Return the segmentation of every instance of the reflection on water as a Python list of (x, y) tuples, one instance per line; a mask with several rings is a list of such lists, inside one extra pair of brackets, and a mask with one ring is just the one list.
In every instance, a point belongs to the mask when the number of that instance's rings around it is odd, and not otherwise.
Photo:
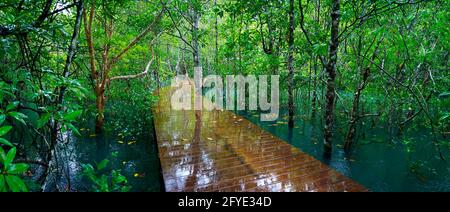
[(155, 116), (155, 127), (158, 143), (166, 191), (283, 191), (367, 191), (363, 187), (320, 162), (277, 138), (241, 117), (227, 111), (179, 111), (170, 109), (170, 88), (166, 88), (161, 91), (161, 97), (158, 103), (153, 109)]
[[(153, 127), (151, 123), (151, 115), (145, 119), (137, 117), (130, 119), (109, 117), (105, 132), (99, 135), (94, 134), (89, 127), (81, 128), (83, 136), (76, 141), (77, 150), (82, 163), (96, 164), (104, 159), (110, 160), (110, 170), (121, 170), (123, 175), (127, 178), (132, 191), (155, 192), (163, 190), (161, 179), (160, 168), (156, 144)], [(81, 189), (89, 190), (89, 183), (85, 181), (86, 185)], [(131, 112), (121, 111), (127, 117), (131, 116)], [(116, 126), (112, 126), (114, 123), (120, 123)]]
[[(322, 136), (321, 125), (311, 121), (303, 117), (296, 120), (295, 128), (290, 130), (284, 120), (276, 122), (260, 122), (256, 112), (240, 112), (239, 114), (247, 118), (252, 122), (291, 144), (312, 155), (316, 158), (328, 164), (342, 173), (362, 184), (373, 191), (450, 191), (450, 167), (446, 161), (440, 160), (435, 147), (432, 143), (430, 133), (425, 130), (416, 130), (413, 132), (408, 132), (401, 136), (392, 136), (387, 132), (391, 130), (386, 126), (380, 126), (373, 128), (365, 127), (365, 136), (359, 139), (358, 143), (350, 155), (346, 155), (342, 149), (343, 141), (343, 135), (342, 131), (346, 129), (346, 126), (342, 129), (338, 126), (335, 135), (335, 139), (332, 158), (326, 162), (322, 155)], [(448, 161), (450, 155), (448, 149), (444, 149), (444, 154)], [(412, 141), (406, 147), (404, 140), (406, 139)], [(287, 114), (285, 110), (279, 114)]]

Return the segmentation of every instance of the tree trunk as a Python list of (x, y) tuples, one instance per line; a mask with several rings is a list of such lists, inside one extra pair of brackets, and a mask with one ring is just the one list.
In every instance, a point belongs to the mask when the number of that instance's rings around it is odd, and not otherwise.
[[(219, 68), (218, 67), (219, 62), (218, 57), (218, 53), (219, 45), (218, 41), (219, 37), (218, 24), (218, 14), (216, 14), (215, 17), (215, 48), (215, 69)], [(214, 0), (214, 7), (217, 8), (217, 0)], [(215, 70), (215, 73), (217, 73), (217, 70)]]
[[(163, 16), (164, 10), (159, 13), (151, 23), (124, 48), (114, 57), (110, 57), (109, 53), (111, 48), (109, 41), (103, 45), (103, 52), (101, 56), (102, 60), (99, 64), (100, 69), (97, 70), (96, 54), (95, 53), (94, 42), (92, 34), (93, 24), (95, 18), (96, 4), (95, 0), (91, 2), (90, 12), (88, 17), (86, 10), (83, 13), (85, 32), (89, 53), (91, 76), (96, 97), (96, 105), (97, 111), (95, 129), (96, 133), (101, 133), (104, 122), (104, 118), (105, 104), (107, 99), (105, 95), (105, 90), (112, 79), (130, 79), (139, 77), (145, 75), (148, 71), (137, 75), (121, 76), (111, 78), (109, 75), (115, 64), (121, 60), (130, 50), (136, 46), (139, 41), (152, 31)], [(102, 21), (106, 36), (107, 36), (107, 40), (111, 40), (114, 28), (113, 23), (113, 17), (108, 17), (103, 21)]]
[[(74, 28), (71, 40), (69, 46), (66, 60), (63, 73), (64, 78), (68, 79), (70, 74), (70, 68), (75, 57), (78, 45), (78, 41), (81, 25), (82, 15), (84, 11), (84, 0), (82, 0), (76, 3), (77, 10), (75, 18)], [(58, 143), (58, 136), (61, 132), (60, 127), (60, 122), (55, 119), (52, 124), (50, 136), (50, 147), (45, 159), (46, 164), (51, 164), (51, 162), (55, 157), (54, 153), (56, 152), (56, 146)], [(63, 86), (58, 89), (60, 89), (56, 104), (58, 104), (58, 107), (62, 107), (63, 101), (64, 103), (64, 98), (67, 87)], [(45, 181), (47, 181), (51, 172), (51, 167), (47, 166), (45, 173)], [(70, 190), (70, 177), (66, 180), (68, 181), (69, 188)]]
[(312, 117), (315, 117), (316, 112), (317, 98), (317, 68), (318, 70), (317, 61), (319, 59), (315, 58), (314, 63), (314, 69), (313, 82), (313, 86), (312, 103)]
[(98, 134), (102, 133), (102, 131), (104, 123), (104, 117), (105, 101), (106, 99), (104, 94), (105, 90), (101, 88), (97, 88), (96, 95), (96, 104), (97, 112), (96, 117), (95, 132)]
[[(361, 74), (361, 78), (362, 78), (360, 83), (355, 90), (354, 99), (349, 123), (349, 127), (345, 141), (344, 150), (349, 151), (354, 140), (356, 133), (356, 129), (358, 121), (361, 118), (359, 114), (359, 109), (360, 97), (362, 92), (365, 88), (367, 84), (367, 82), (371, 73), (371, 67), (372, 63), (370, 62), (363, 70)], [(384, 38), (383, 36), (378, 42), (371, 58), (371, 61), (374, 61), (377, 55), (378, 49), (381, 42)], [(362, 47), (361, 39), (360, 37), (360, 41), (357, 52), (360, 52)], [(358, 61), (359, 67), (362, 67), (361, 62)], [(372, 43), (375, 43), (375, 39), (374, 42)]]
[(295, 49), (294, 42), (294, 0), (290, 0), (289, 17), (289, 24), (288, 43), (289, 47), (288, 60), (288, 68), (289, 72), (288, 81), (288, 94), (289, 92), (288, 100), (289, 120), (288, 124), (291, 129), (294, 125), (294, 98), (293, 94), (294, 82), (294, 47)]
[(154, 75), (156, 82), (157, 87), (159, 90), (161, 85), (160, 78), (159, 74), (161, 66), (160, 59), (161, 58), (158, 58), (157, 65), (157, 67), (154, 72)]
[(202, 107), (202, 82), (203, 76), (200, 51), (199, 44), (199, 26), (200, 16), (198, 12), (195, 8), (192, 8), (192, 18), (193, 22), (192, 31), (192, 42), (193, 52), (194, 72), (195, 94), (195, 100), (194, 107), (196, 112), (196, 116), (200, 116)]
[(200, 53), (199, 46), (199, 40), (198, 42), (199, 36), (199, 20), (200, 18), (198, 12), (193, 9), (192, 10), (193, 25), (192, 28), (192, 39), (193, 53), (193, 57), (194, 67), (198, 67), (197, 68), (201, 67)]
[(365, 88), (366, 84), (369, 74), (369, 70), (368, 68), (363, 71), (363, 79), (361, 83), (358, 86), (355, 92), (354, 97), (353, 103), (350, 120), (349, 123), (349, 128), (345, 141), (345, 145), (344, 147), (347, 152), (350, 148), (350, 147), (354, 140), (356, 133), (356, 125), (358, 121), (359, 117), (358, 110), (359, 112), (359, 106), (361, 93), (364, 88)]
[(327, 157), (331, 155), (332, 147), (333, 131), (334, 119), (335, 97), (335, 85), (336, 71), (337, 55), (339, 44), (339, 34), (340, 12), (340, 0), (332, 0), (331, 19), (331, 35), (329, 51), (329, 61), (326, 67), (326, 71), (328, 75), (327, 82), (325, 113), (324, 117), (325, 121), (324, 136), (324, 153)]

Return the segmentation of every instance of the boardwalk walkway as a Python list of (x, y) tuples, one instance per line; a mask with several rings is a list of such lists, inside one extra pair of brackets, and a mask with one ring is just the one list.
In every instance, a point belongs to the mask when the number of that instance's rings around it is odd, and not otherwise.
[(160, 99), (153, 109), (155, 126), (162, 170), (166, 191), (170, 192), (185, 191), (207, 192), (212, 191), (247, 191), (251, 192), (282, 191), (366, 191), (366, 189), (352, 180), (340, 174), (326, 165), (251, 123), (246, 119), (227, 111), (218, 111), (208, 112), (204, 110), (197, 119), (194, 111), (177, 111), (171, 110), (170, 99), (171, 89), (167, 87), (159, 91)]

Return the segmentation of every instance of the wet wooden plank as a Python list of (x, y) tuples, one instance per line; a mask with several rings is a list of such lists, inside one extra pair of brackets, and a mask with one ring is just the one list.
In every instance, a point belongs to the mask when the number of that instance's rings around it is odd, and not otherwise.
[(196, 116), (196, 111), (176, 111), (171, 109), (170, 101), (172, 89), (166, 86), (158, 92), (160, 99), (153, 109), (155, 128), (162, 170), (166, 191), (170, 192), (189, 191), (219, 192), (248, 191), (256, 192), (307, 191), (328, 191), (337, 192), (350, 191), (354, 192), (367, 191), (367, 189), (307, 154), (276, 137), (247, 120), (228, 111), (203, 111)]

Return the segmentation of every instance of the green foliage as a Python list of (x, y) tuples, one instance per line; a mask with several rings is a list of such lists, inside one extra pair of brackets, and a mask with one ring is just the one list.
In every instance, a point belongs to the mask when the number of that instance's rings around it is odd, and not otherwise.
[(12, 128), (11, 126), (4, 126), (0, 128), (0, 136), (3, 136), (9, 132)]
[[(417, 127), (425, 128), (435, 134), (449, 134), (450, 101), (448, 69), (450, 39), (448, 26), (449, 20), (448, 1), (406, 2), (398, 5), (395, 1), (341, 1), (341, 20), (337, 68), (336, 93), (340, 95), (336, 102), (336, 114), (342, 121), (337, 128), (344, 129), (353, 103), (355, 90), (362, 82), (362, 70), (369, 67), (371, 71), (361, 97), (358, 113), (381, 114), (380, 119), (396, 127), (413, 116), (402, 128)], [(147, 76), (137, 79), (106, 82), (105, 96), (108, 100), (105, 124), (121, 130), (123, 136), (130, 137), (137, 136), (144, 127), (144, 123), (134, 123), (141, 116), (150, 119), (149, 109), (157, 99), (151, 94), (157, 87), (158, 80), (167, 85), (171, 78), (184, 70), (192, 74), (193, 69), (192, 50), (191, 46), (194, 38), (198, 38), (204, 75), (213, 73), (223, 76), (230, 74), (278, 74), (283, 82), (287, 81), (288, 73), (286, 63), (289, 1), (280, 0), (219, 0), (215, 1), (193, 0), (172, 0), (165, 3), (172, 16), (166, 13), (160, 22), (152, 26), (151, 32), (137, 43), (115, 64), (109, 75), (114, 76), (141, 73), (152, 56), (150, 46), (156, 58)], [(80, 137), (79, 123), (81, 115), (90, 121), (98, 114), (95, 108), (95, 91), (91, 86), (96, 83), (92, 78), (84, 26), (80, 30), (73, 62), (68, 69), (69, 73), (64, 73), (70, 43), (74, 29), (75, 7), (61, 11), (46, 18), (41, 24), (37, 24), (45, 5), (43, 0), (31, 1), (8, 0), (0, 4), (0, 32), (11, 30), (13, 34), (1, 34), (0, 40), (0, 143), (4, 157), (16, 150), (13, 145), (20, 146), (21, 156), (37, 150), (50, 153), (49, 144), (55, 135), (69, 131)], [(312, 93), (316, 94), (316, 107), (321, 114), (327, 77), (324, 71), (326, 65), (322, 58), (328, 57), (331, 1), (301, 1), (295, 1), (295, 89), (308, 111), (312, 107)], [(96, 17), (93, 24), (94, 49), (97, 53), (95, 60), (101, 60), (104, 52), (109, 52), (109, 59), (121, 52), (149, 23), (163, 9), (158, 1), (127, 0), (113, 1), (96, 1)], [(84, 165), (86, 175), (94, 183), (96, 191), (121, 191), (119, 184), (126, 184), (126, 180), (117, 170), (109, 174), (100, 173), (106, 170), (109, 162), (103, 161), (96, 166)], [(20, 190), (20, 170), (25, 167), (8, 164), (13, 170), (3, 170), (0, 176), (0, 185), (8, 185), (5, 190)], [(197, 12), (200, 17), (199, 34), (192, 33), (192, 11)], [(113, 29), (112, 37), (108, 37), (104, 26), (108, 17), (112, 19)], [(407, 152), (414, 152), (415, 140), (403, 140), (403, 144)], [(282, 109), (286, 104), (287, 90), (285, 83), (281, 83)], [(448, 143), (439, 137), (439, 147), (448, 148)], [(375, 44), (381, 37), (385, 37), (377, 51)], [(23, 141), (22, 136), (33, 138), (32, 144)], [(61, 2), (53, 1), (51, 8), (59, 8)], [(97, 63), (96, 69), (101, 70), (106, 64)], [(304, 15), (303, 30), (300, 25), (302, 11)], [(114, 112), (121, 109), (125, 115)], [(300, 12), (299, 2), (304, 6)], [(84, 1), (89, 5), (93, 1)]]
[[(18, 164), (13, 163), (14, 159), (16, 155), (16, 149), (17, 148), (13, 147), (6, 153), (0, 145), (0, 192), (12, 191), (13, 192), (26, 192), (28, 191), (27, 187), (23, 181), (20, 176), (28, 170), (29, 166), (23, 163), (16, 163)], [(2, 144), (6, 144), (3, 141)], [(7, 144), (9, 146), (13, 146), (8, 144)]]
[(413, 143), (412, 141), (408, 139), (404, 139), (402, 142), (403, 146), (404, 145), (406, 152), (410, 153), (415, 151), (414, 145), (414, 141)]
[[(112, 170), (110, 171), (106, 170), (108, 165), (110, 162), (107, 158), (98, 163), (95, 168), (90, 164), (82, 164), (83, 170), (83, 175), (89, 179), (92, 184), (92, 191), (99, 192), (127, 192), (132, 188), (128, 184), (126, 177), (121, 174), (121, 170)], [(107, 174), (104, 173), (107, 172)]]
[[(2, 126), (0, 129), (0, 192), (12, 191), (13, 192), (24, 192), (28, 191), (27, 187), (20, 177), (24, 173), (28, 170), (29, 166), (23, 163), (13, 163), (16, 156), (17, 150), (11, 142), (4, 138), (12, 129), (12, 126)], [(6, 115), (2, 114), (0, 118), (0, 126), (5, 121)], [(7, 111), (13, 110), (15, 106), (9, 105), (6, 110)], [(4, 147), (8, 148), (10, 151), (5, 151)], [(12, 112), (8, 112), (8, 116), (10, 117)]]

